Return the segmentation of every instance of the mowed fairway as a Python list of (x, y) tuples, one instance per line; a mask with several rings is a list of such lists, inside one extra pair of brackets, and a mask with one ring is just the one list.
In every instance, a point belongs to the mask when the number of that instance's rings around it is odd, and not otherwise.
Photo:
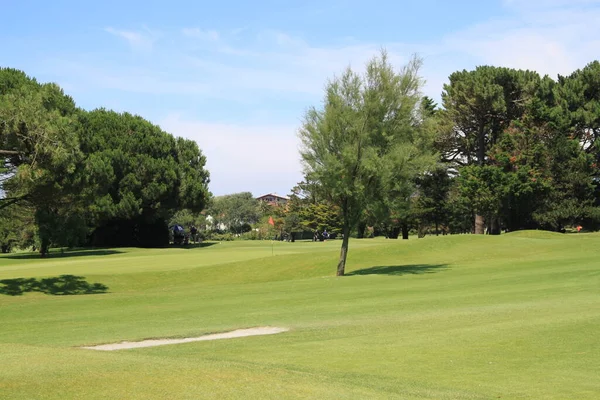
[[(270, 242), (229, 242), (191, 249), (122, 249), (75, 252), (42, 260), (30, 255), (0, 256), (0, 279), (74, 274), (109, 286), (109, 293), (58, 297), (33, 292), (13, 297), (0, 294), (0, 398), (5, 399), (526, 399), (600, 399), (600, 235), (521, 232), (494, 237), (465, 235), (397, 241), (385, 240), (350, 240), (349, 276), (337, 279), (334, 274), (340, 242), (312, 243), (275, 243), (273, 257)], [(279, 334), (106, 352), (82, 349), (78, 346), (157, 338), (185, 337), (259, 326), (286, 327), (291, 331)]]

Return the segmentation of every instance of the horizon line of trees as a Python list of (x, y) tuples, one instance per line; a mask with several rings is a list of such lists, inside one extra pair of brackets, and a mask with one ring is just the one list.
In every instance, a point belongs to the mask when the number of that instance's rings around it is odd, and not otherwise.
[[(407, 238), (411, 230), (421, 237), (426, 233), (498, 233), (502, 230), (543, 229), (558, 231), (576, 223), (595, 231), (600, 225), (600, 62), (594, 61), (568, 75), (555, 79), (530, 71), (490, 66), (454, 72), (443, 87), (441, 107), (422, 94), (421, 60), (415, 57), (399, 70), (395, 70), (384, 51), (368, 63), (363, 74), (349, 69), (327, 83), (322, 107), (307, 110), (299, 132), (305, 179), (292, 189), (290, 206), (271, 211), (280, 232), (326, 229), (344, 235), (338, 271), (342, 275), (350, 236), (382, 235)], [(41, 84), (18, 70), (4, 68), (0, 70), (0, 186), (0, 244), (5, 251), (11, 244), (30, 245), (36, 242), (43, 255), (51, 245), (161, 246), (168, 242), (168, 225), (176, 214), (196, 219), (201, 211), (209, 209), (217, 222), (227, 225), (233, 233), (241, 234), (251, 226), (264, 222), (265, 210), (255, 209), (247, 192), (212, 199), (208, 190), (209, 174), (204, 168), (206, 159), (194, 141), (176, 138), (138, 116), (101, 109), (84, 112), (56, 84)]]

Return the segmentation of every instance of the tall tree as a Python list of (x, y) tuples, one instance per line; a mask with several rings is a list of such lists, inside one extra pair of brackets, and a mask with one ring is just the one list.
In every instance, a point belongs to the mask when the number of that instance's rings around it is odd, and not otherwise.
[(77, 137), (76, 110), (75, 105), (71, 98), (65, 95), (59, 87), (53, 84), (41, 85), (20, 71), (12, 69), (0, 69), (0, 189), (5, 192), (5, 197), (0, 199), (0, 209), (20, 201), (27, 200), (38, 205), (56, 198), (62, 187), (66, 184), (65, 179), (74, 169), (79, 156)]
[(343, 237), (337, 271), (338, 276), (344, 275), (348, 250), (350, 232), (357, 224), (367, 204), (386, 201), (386, 196), (395, 196), (405, 188), (406, 182), (422, 165), (421, 160), (429, 156), (428, 142), (420, 137), (419, 122), (422, 118), (418, 113), (422, 81), (418, 73), (422, 62), (415, 57), (397, 73), (390, 63), (386, 53), (382, 51), (379, 57), (373, 58), (367, 65), (366, 72), (361, 75), (348, 68), (340, 77), (335, 78), (327, 84), (323, 109), (310, 108), (298, 133), (304, 145), (301, 154), (307, 179), (318, 183), (324, 197), (340, 209)]
[(209, 195), (208, 188), (209, 174), (204, 168), (206, 160), (195, 142), (172, 136), (139, 116), (99, 109), (81, 115), (81, 149), (85, 156), (77, 175), (83, 186), (80, 196), (87, 200), (89, 218), (95, 229), (93, 239), (96, 244), (110, 245), (161, 246), (168, 244), (167, 222), (177, 210), (187, 208), (194, 212), (202, 211)]
[[(453, 163), (456, 167), (467, 166), (475, 166), (483, 167), (489, 164), (488, 153), (512, 121), (520, 118), (526, 110), (529, 103), (534, 97), (540, 81), (539, 75), (534, 72), (487, 66), (481, 66), (472, 71), (459, 71), (451, 74), (442, 94), (443, 107), (442, 116), (445, 128), (445, 132), (440, 143), (444, 153), (445, 161)], [(485, 223), (482, 210), (475, 208), (475, 233), (480, 234), (484, 233)], [(484, 205), (479, 201), (477, 205)]]
[(0, 156), (3, 161), (0, 168), (0, 188), (4, 194), (0, 201), (0, 209), (25, 201), (32, 209), (40, 235), (40, 253), (45, 256), (51, 243), (49, 235), (42, 234), (46, 232), (56, 232), (56, 224), (49, 224), (46, 215), (55, 214), (60, 210), (74, 209), (68, 200), (80, 188), (72, 178), (77, 165), (82, 156), (78, 144), (77, 132), (79, 128), (77, 117), (78, 112), (72, 99), (68, 96), (55, 84), (40, 84), (19, 71), (10, 69), (0, 69)]

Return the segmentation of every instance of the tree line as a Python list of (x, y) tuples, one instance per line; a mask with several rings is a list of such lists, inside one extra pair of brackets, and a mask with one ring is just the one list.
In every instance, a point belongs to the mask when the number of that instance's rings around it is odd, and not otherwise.
[(421, 60), (415, 56), (397, 70), (383, 51), (368, 62), (363, 72), (347, 69), (327, 82), (321, 106), (306, 110), (299, 132), (304, 179), (292, 189), (287, 207), (264, 208), (247, 192), (210, 199), (204, 155), (193, 141), (176, 138), (138, 116), (106, 110), (83, 111), (55, 84), (41, 84), (17, 70), (0, 68), (0, 176), (3, 193), (0, 203), (0, 243), (3, 247), (12, 240), (23, 244), (37, 242), (43, 254), (49, 246), (81, 244), (159, 246), (168, 242), (167, 224), (183, 220), (200, 224), (208, 214), (218, 226), (227, 226), (230, 233), (241, 234), (273, 217), (276, 230), (290, 234), (304, 230), (337, 232), (343, 239), (337, 275), (343, 275), (350, 236), (384, 235), (393, 238), (432, 233), (499, 233), (503, 230), (542, 229), (561, 231), (575, 223), (593, 231), (600, 225), (600, 192), (598, 188), (600, 153), (600, 66), (597, 60), (570, 74), (553, 79), (531, 71), (489, 66), (454, 72), (443, 87), (440, 106), (422, 94)]
[(452, 73), (443, 88), (441, 108), (421, 93), (423, 82), (419, 74), (420, 60), (415, 57), (399, 70), (394, 70), (385, 52), (368, 62), (364, 73), (349, 69), (327, 83), (322, 106), (308, 110), (299, 133), (303, 146), (301, 151), (306, 183), (310, 185), (311, 193), (339, 208), (343, 237), (337, 274), (344, 275), (349, 236), (354, 231), (360, 237), (368, 225), (392, 237), (408, 238), (409, 229), (416, 230), (421, 237), (426, 231), (453, 233), (499, 234), (501, 230), (538, 229), (564, 231), (567, 226), (577, 224), (590, 229), (597, 229), (600, 222), (600, 194), (598, 190), (600, 151), (600, 63), (595, 61), (567, 76), (558, 76), (558, 80), (534, 72), (493, 66), (484, 66)]
[(14, 244), (24, 247), (36, 246), (44, 257), (50, 246), (160, 246), (168, 244), (167, 220), (179, 209), (202, 210), (208, 198), (209, 172), (204, 168), (206, 159), (194, 141), (174, 137), (139, 116), (102, 109), (84, 111), (55, 84), (41, 84), (21, 71), (3, 67), (0, 71), (0, 199), (0, 244), (5, 252)]

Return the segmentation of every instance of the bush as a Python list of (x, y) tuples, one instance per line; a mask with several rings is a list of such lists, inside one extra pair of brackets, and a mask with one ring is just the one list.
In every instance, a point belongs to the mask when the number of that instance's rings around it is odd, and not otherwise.
[(206, 236), (207, 240), (220, 241), (232, 241), (236, 238), (233, 234), (229, 233), (227, 233), (207, 232)]
[(240, 234), (240, 239), (245, 240), (264, 240), (271, 239), (273, 235), (272, 233), (269, 233), (269, 231), (260, 229), (259, 231), (254, 230), (245, 233), (241, 235)]

